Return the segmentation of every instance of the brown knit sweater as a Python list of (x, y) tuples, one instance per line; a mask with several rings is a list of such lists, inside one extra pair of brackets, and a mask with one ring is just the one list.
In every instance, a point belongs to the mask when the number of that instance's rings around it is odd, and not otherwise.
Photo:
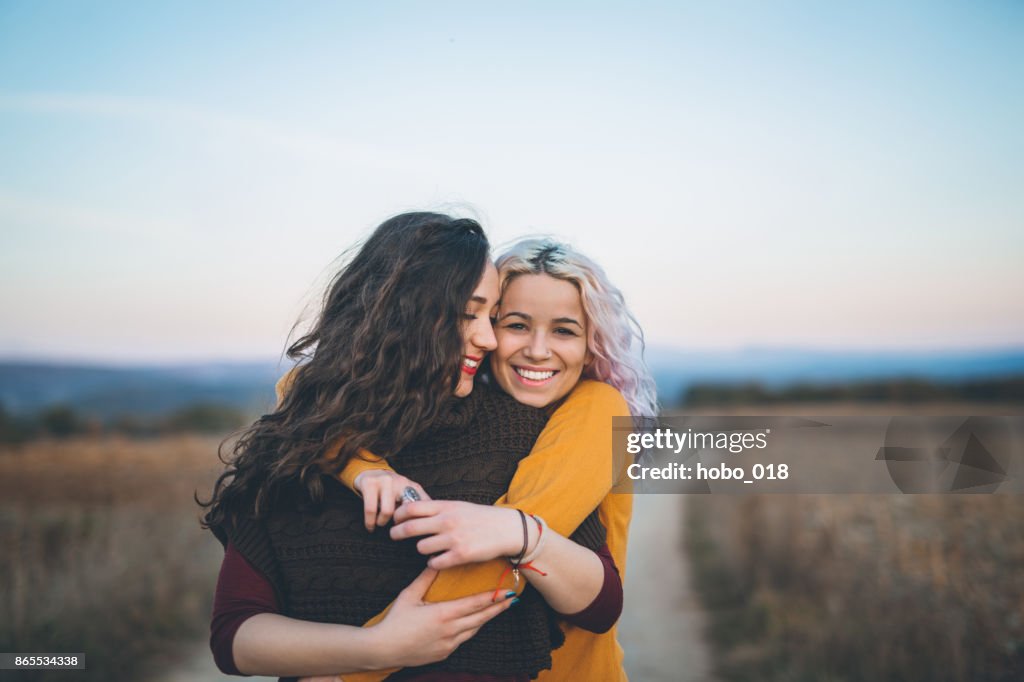
[[(360, 625), (384, 609), (425, 567), (426, 558), (416, 551), (416, 539), (399, 542), (391, 540), (385, 528), (369, 534), (363, 525), (362, 500), (334, 479), (325, 476), (325, 500), (320, 506), (310, 505), (298, 483), (285, 487), (271, 513), (261, 520), (243, 519), (233, 528), (214, 530), (222, 541), (229, 540), (272, 583), (285, 615), (303, 620)], [(397, 471), (422, 484), (432, 498), (458, 500), (490, 505), (505, 492), (520, 460), (527, 455), (547, 420), (542, 411), (519, 404), (502, 392), (480, 383), (468, 398), (451, 401), (451, 408), (439, 424), (417, 438), (415, 442), (389, 460)], [(554, 613), (532, 587), (525, 588), (518, 605), (494, 619), (444, 661), (423, 668), (476, 673), (535, 675), (551, 666), (550, 652), (565, 640)], [(571, 538), (587, 548), (598, 549), (605, 541), (605, 530), (593, 512)]]

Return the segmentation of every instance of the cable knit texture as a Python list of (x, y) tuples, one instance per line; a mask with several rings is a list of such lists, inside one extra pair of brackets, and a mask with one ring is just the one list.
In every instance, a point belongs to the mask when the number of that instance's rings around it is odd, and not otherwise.
[[(425, 567), (426, 558), (416, 551), (416, 538), (396, 543), (383, 527), (369, 534), (363, 524), (362, 500), (337, 480), (325, 477), (325, 501), (316, 508), (309, 504), (297, 482), (281, 491), (272, 513), (262, 520), (243, 519), (231, 529), (214, 531), (223, 542), (228, 538), (253, 566), (264, 573), (272, 584), (285, 614), (302, 620), (361, 625), (384, 609)], [(499, 391), (480, 384), (468, 398), (451, 401), (451, 408), (437, 424), (389, 461), (397, 471), (420, 483), (432, 498), (492, 505), (507, 489), (519, 462), (527, 455), (547, 421), (544, 412), (520, 404)], [(520, 603), (486, 624), (476, 636), (459, 647), (448, 659), (421, 669), (478, 673), (524, 674), (532, 677), (551, 666), (551, 652), (565, 641), (556, 616), (533, 587), (525, 588)], [(595, 510), (572, 535), (572, 540), (595, 551), (605, 543), (605, 531)]]

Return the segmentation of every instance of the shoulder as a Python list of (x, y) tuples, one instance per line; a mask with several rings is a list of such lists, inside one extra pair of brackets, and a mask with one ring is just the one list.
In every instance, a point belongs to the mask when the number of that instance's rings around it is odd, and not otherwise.
[(592, 380), (582, 380), (571, 392), (559, 408), (559, 410), (594, 409), (609, 413), (615, 416), (630, 416), (628, 405), (620, 391), (610, 385), (600, 381)]

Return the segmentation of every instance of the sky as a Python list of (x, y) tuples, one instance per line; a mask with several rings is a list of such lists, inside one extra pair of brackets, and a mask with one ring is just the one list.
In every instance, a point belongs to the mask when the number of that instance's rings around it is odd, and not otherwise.
[(600, 262), (624, 293), (650, 344), (673, 348), (974, 349), (1024, 347), (1024, 5), (1018, 2), (524, 2), (507, 4), (394, 2), (49, 3), (0, 1), (0, 356), (121, 362), (277, 358), (296, 319), (311, 313), (341, 254), (390, 215), (415, 208), (479, 217), (497, 247), (525, 234), (556, 234)]

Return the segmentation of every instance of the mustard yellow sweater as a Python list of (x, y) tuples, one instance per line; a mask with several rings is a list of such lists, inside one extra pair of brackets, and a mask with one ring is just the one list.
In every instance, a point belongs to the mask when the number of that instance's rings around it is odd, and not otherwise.
[[(558, 533), (568, 537), (593, 509), (598, 508), (600, 519), (607, 530), (607, 545), (624, 580), (628, 529), (632, 511), (632, 495), (611, 491), (614, 486), (623, 491), (627, 461), (613, 457), (612, 417), (629, 415), (627, 404), (619, 392), (609, 385), (595, 381), (582, 381), (554, 413), (528, 456), (521, 461), (506, 493), (495, 504), (539, 515)], [(563, 623), (566, 639), (564, 645), (553, 652), (553, 668), (541, 673), (538, 679), (545, 682), (577, 680), (627, 681), (622, 663), (623, 652), (616, 638), (616, 626), (604, 634), (597, 634)], [(495, 589), (508, 563), (503, 558), (441, 571), (424, 598), (431, 602), (445, 601)], [(356, 477), (365, 470), (391, 468), (385, 461), (364, 452), (365, 458), (353, 458), (338, 477), (351, 488)], [(378, 682), (396, 669), (366, 673), (348, 673), (343, 676), (345, 682)], [(291, 382), (287, 374), (277, 385), (279, 399)], [(363, 625), (373, 625), (384, 617), (386, 610)]]

